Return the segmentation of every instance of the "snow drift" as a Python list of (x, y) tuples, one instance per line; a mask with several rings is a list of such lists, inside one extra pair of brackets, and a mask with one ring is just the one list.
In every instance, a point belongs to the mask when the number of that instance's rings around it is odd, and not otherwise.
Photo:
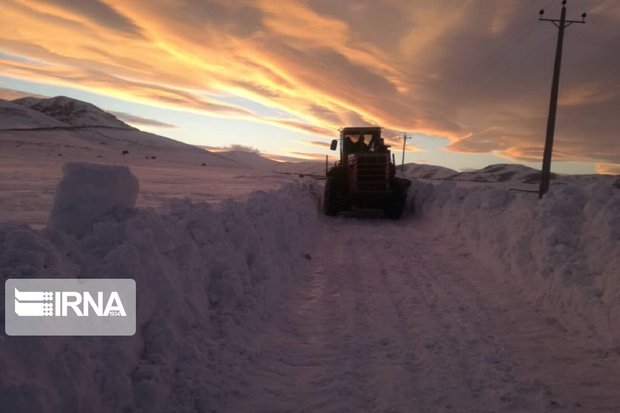
[[(307, 271), (310, 258), (307, 252), (314, 239), (316, 204), (311, 184), (288, 184), (277, 192), (254, 192), (246, 202), (227, 201), (215, 206), (186, 200), (173, 200), (160, 210), (140, 209), (100, 216), (79, 214), (80, 223), (91, 227), (79, 237), (57, 229), (71, 229), (68, 216), (52, 214), (54, 225), (42, 230), (33, 230), (26, 225), (0, 224), (0, 274), (1, 278), (134, 278), (137, 285), (137, 334), (131, 337), (0, 337), (0, 405), (4, 411), (95, 412), (120, 411), (157, 411), (194, 412), (220, 411), (227, 401), (226, 389), (235, 388), (252, 357), (252, 348), (248, 344), (260, 324), (257, 320), (268, 318), (286, 287)], [(106, 187), (114, 182), (126, 189), (117, 197), (105, 188), (99, 199), (107, 206), (130, 206), (134, 197), (134, 178), (124, 169), (82, 165), (69, 166), (56, 204), (65, 205), (84, 188), (84, 181), (74, 174), (89, 176)], [(95, 185), (85, 193), (90, 196), (96, 194)], [(83, 205), (81, 193), (77, 199)]]
[(572, 180), (568, 183), (553, 185), (550, 192), (540, 202), (536, 194), (511, 191), (503, 187), (484, 185), (462, 187), (450, 181), (434, 185), (415, 181), (411, 192), (416, 194), (416, 210), (422, 214), (424, 221), (431, 221), (447, 235), (459, 237), (471, 252), (520, 290), (524, 292), (534, 305), (547, 309), (566, 327), (585, 335), (596, 337), (611, 348), (620, 342), (620, 192), (607, 177), (585, 178), (581, 180)]

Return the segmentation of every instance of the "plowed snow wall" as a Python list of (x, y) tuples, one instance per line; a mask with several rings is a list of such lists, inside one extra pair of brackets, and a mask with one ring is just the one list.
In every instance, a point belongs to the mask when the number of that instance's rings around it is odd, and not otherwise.
[(580, 185), (575, 184), (555, 185), (542, 201), (535, 194), (510, 191), (500, 186), (480, 185), (463, 187), (453, 183), (427, 184), (415, 181), (411, 193), (417, 193), (415, 202), (422, 219), (435, 221), (447, 236), (457, 235), (474, 255), (493, 268), (498, 277), (504, 277), (520, 290), (534, 303), (551, 311), (567, 326), (571, 326), (584, 334), (598, 336), (603, 345), (616, 346), (620, 337), (620, 190), (612, 185), (610, 180), (599, 179)]

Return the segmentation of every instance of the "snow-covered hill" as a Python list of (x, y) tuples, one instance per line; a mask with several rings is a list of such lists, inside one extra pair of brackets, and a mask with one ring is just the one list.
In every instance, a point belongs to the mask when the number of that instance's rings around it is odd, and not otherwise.
[[(409, 163), (405, 167), (405, 171), (403, 175), (407, 177), (434, 180), (447, 180), (465, 182), (476, 182), (480, 183), (529, 184), (538, 183), (540, 178), (540, 171), (534, 169), (523, 165), (515, 164), (496, 164), (487, 166), (479, 170), (466, 171), (462, 172), (439, 166), (433, 165)], [(552, 174), (552, 179), (556, 179), (556, 174)]]
[(277, 166), (278, 162), (268, 159), (255, 152), (241, 151), (237, 150), (235, 151), (216, 152), (221, 156), (234, 162), (240, 166), (254, 169), (267, 170), (272, 170)]
[(23, 156), (32, 160), (42, 155), (61, 156), (75, 161), (99, 159), (116, 161), (120, 159), (117, 155), (125, 153), (125, 158), (138, 157), (153, 159), (160, 157), (178, 161), (186, 160), (193, 163), (226, 166), (235, 163), (221, 156), (169, 138), (141, 131), (126, 124), (115, 117), (92, 104), (63, 96), (51, 98), (24, 97), (11, 102), (0, 100), (0, 145), (7, 156)]
[[(523, 165), (515, 164), (493, 164), (479, 170), (462, 172), (451, 178), (456, 180), (473, 181), (477, 182), (520, 183), (529, 184), (534, 183), (538, 183), (540, 179), (540, 171)], [(551, 179), (556, 179), (556, 175), (552, 174)]]
[(96, 106), (90, 103), (62, 96), (50, 98), (44, 98), (26, 97), (14, 100), (14, 103), (19, 104), (47, 115), (67, 125), (74, 126), (97, 126), (132, 129), (132, 127), (121, 121), (111, 114), (102, 110)]
[[(401, 173), (403, 176), (413, 178), (436, 179), (444, 179), (452, 177), (458, 174), (458, 172), (454, 170), (447, 168), (439, 166), (434, 165), (420, 164), (411, 163), (405, 165), (405, 169), (404, 173)], [(397, 171), (401, 171), (401, 167), (397, 167)]]
[(42, 113), (16, 103), (0, 99), (0, 130), (5, 129), (22, 128), (26, 129), (31, 128), (60, 127), (65, 126), (64, 123)]

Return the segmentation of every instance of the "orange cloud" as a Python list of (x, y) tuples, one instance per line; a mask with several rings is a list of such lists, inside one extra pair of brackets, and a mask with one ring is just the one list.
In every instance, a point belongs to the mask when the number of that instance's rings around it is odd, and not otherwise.
[(303, 141), (304, 144), (316, 147), (323, 149), (329, 148), (330, 144), (330, 141)]
[(620, 164), (597, 164), (597, 173), (602, 174), (616, 175), (620, 175)]
[(558, 102), (560, 106), (581, 106), (610, 101), (618, 98), (620, 94), (620, 86), (616, 85), (609, 85), (602, 82), (591, 82), (593, 81), (574, 85), (569, 85), (560, 97)]
[(325, 156), (329, 154), (320, 154), (311, 152), (293, 151), (287, 151), (286, 153), (291, 157), (304, 160), (321, 161), (325, 161)]
[(35, 97), (39, 97), (43, 98), (47, 96), (38, 95), (34, 95), (31, 93), (21, 91), (17, 90), (4, 88), (0, 87), (0, 99), (9, 100), (13, 100), (21, 98), (30, 96)]
[(123, 112), (111, 111), (108, 110), (107, 112), (111, 113), (119, 119), (123, 121), (132, 125), (152, 127), (161, 128), (177, 128), (177, 126), (173, 125), (153, 119), (143, 117)]
[[(218, 0), (191, 1), (57, 0), (4, 0), (0, 23), (0, 64), (4, 76), (81, 88), (137, 102), (231, 118), (245, 119), (303, 132), (313, 136), (333, 136), (339, 127), (350, 125), (381, 125), (388, 131), (418, 132), (450, 139), (448, 150), (470, 153), (490, 152), (515, 159), (538, 159), (544, 132), (551, 59), (545, 46), (553, 43), (551, 27), (540, 26), (527, 7), (515, 7), (514, 2), (473, 0), (454, 8), (451, 0), (409, 2), (404, 0), (343, 2), (321, 2), (296, 0), (241, 2)], [(607, 1), (590, 10), (597, 23), (597, 31), (581, 31), (566, 49), (557, 130), (558, 159), (583, 160), (614, 165), (620, 158), (620, 151), (614, 143), (620, 123), (616, 113), (620, 100), (617, 43), (617, 26), (620, 22), (620, 4)], [(250, 105), (231, 104), (231, 95), (270, 108), (269, 116)], [(420, 151), (413, 141), (407, 151)], [(398, 149), (399, 141), (389, 140)], [(584, 0), (588, 8), (594, 0)]]

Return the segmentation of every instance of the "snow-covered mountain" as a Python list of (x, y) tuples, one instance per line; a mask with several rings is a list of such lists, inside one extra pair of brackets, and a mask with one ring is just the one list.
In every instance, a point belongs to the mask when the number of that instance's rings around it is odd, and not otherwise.
[(113, 115), (103, 110), (92, 104), (63, 96), (58, 96), (48, 99), (31, 97), (27, 97), (14, 100), (13, 102), (45, 114), (65, 124), (72, 126), (98, 126), (119, 128), (134, 129), (134, 128), (121, 121)]
[(272, 170), (277, 166), (278, 162), (266, 158), (255, 152), (252, 152), (235, 150), (235, 151), (218, 152), (218, 154), (244, 167), (255, 169)]
[[(520, 164), (498, 164), (490, 165), (478, 170), (460, 172), (447, 168), (435, 165), (417, 164), (412, 163), (405, 166), (404, 176), (411, 178), (465, 182), (484, 183), (521, 184), (536, 184), (540, 182), (540, 171)], [(557, 179), (558, 175), (551, 173), (551, 180)]]
[(132, 157), (155, 159), (159, 157), (170, 159), (188, 158), (188, 162), (222, 165), (232, 165), (232, 161), (190, 145), (165, 137), (141, 131), (124, 123), (111, 114), (90, 103), (62, 96), (50, 98), (26, 97), (10, 101), (0, 100), (0, 144), (5, 154), (27, 157), (33, 159), (42, 154), (57, 156), (76, 161), (87, 161), (99, 158), (103, 162), (112, 158), (117, 160), (118, 154), (123, 153)]
[(434, 165), (420, 164), (411, 163), (406, 165), (406, 168), (404, 174), (405, 176), (414, 178), (433, 179), (443, 179), (457, 175), (458, 173), (457, 171), (447, 168), (439, 166)]
[(31, 109), (28, 107), (13, 102), (0, 99), (0, 129), (27, 128), (56, 127), (60, 127), (65, 125), (64, 123), (42, 113)]
[[(479, 170), (462, 172), (452, 178), (459, 180), (469, 180), (477, 182), (503, 182), (538, 183), (540, 180), (540, 171), (523, 165), (515, 164), (493, 164)], [(557, 174), (552, 174), (550, 179), (555, 179)]]

